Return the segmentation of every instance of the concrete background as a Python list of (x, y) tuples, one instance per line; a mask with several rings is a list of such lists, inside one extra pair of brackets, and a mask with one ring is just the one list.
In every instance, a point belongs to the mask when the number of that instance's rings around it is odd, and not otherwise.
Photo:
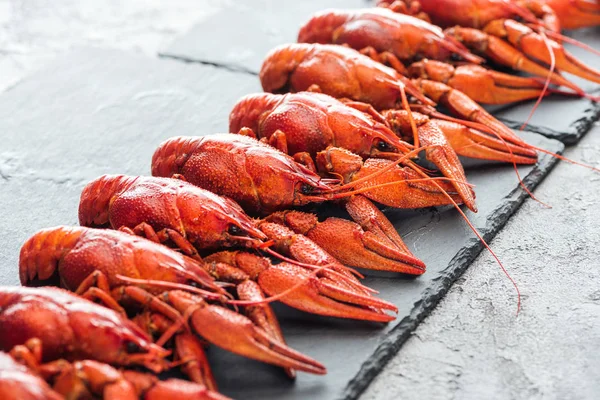
[[(554, 208), (548, 209), (529, 199), (492, 243), (493, 248), (506, 265), (523, 293), (523, 309), (516, 317), (512, 287), (488, 254), (483, 253), (469, 269), (363, 395), (363, 399), (428, 398), (455, 398), (466, 399), (497, 398), (592, 399), (600, 397), (600, 362), (597, 357), (600, 343), (600, 263), (597, 245), (600, 241), (600, 218), (597, 212), (600, 189), (600, 174), (575, 166), (561, 163), (534, 193)], [(68, 0), (57, 2), (38, 0), (0, 0), (0, 90), (9, 86), (19, 79), (75, 45), (103, 45), (152, 55), (175, 35), (188, 29), (196, 19), (213, 11), (217, 1), (118, 1)], [(577, 147), (567, 151), (566, 156), (600, 167), (600, 128), (596, 127)]]

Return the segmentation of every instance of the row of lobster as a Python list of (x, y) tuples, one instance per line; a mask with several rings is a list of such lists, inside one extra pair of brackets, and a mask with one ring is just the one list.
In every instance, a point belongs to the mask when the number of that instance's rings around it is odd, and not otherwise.
[[(291, 378), (299, 371), (325, 375), (325, 365), (287, 346), (270, 302), (278, 301), (307, 313), (383, 323), (392, 321), (397, 308), (362, 283), (357, 268), (423, 275), (426, 265), (410, 251), (379, 207), (415, 208), (463, 204), (476, 213), (475, 193), (466, 176), (458, 156), (519, 164), (534, 164), (539, 152), (483, 109), (478, 103), (511, 103), (559, 92), (559, 85), (581, 96), (592, 97), (559, 73), (563, 71), (600, 83), (600, 73), (573, 58), (563, 47), (559, 28), (599, 23), (600, 5), (592, 1), (511, 1), (504, 0), (440, 1), (404, 1), (366, 10), (330, 10), (316, 14), (299, 30), (299, 43), (278, 47), (267, 55), (259, 76), (266, 93), (245, 96), (232, 109), (228, 134), (170, 138), (157, 148), (151, 162), (152, 176), (105, 175), (89, 183), (82, 192), (79, 208), (79, 227), (61, 226), (37, 231), (21, 248), (19, 270), (21, 283), (32, 288), (0, 288), (0, 351), (0, 392), (3, 398), (39, 399), (80, 398), (226, 398), (218, 393), (205, 351), (207, 343), (249, 358), (282, 367)], [(323, 202), (343, 207), (349, 218), (319, 218), (312, 210)], [(515, 76), (481, 66), (484, 60), (529, 73), (535, 77)], [(160, 379), (155, 375), (177, 367), (188, 379)], [(436, 166), (439, 174), (418, 164), (420, 155)], [(452, 117), (436, 109), (439, 104), (452, 113)]]

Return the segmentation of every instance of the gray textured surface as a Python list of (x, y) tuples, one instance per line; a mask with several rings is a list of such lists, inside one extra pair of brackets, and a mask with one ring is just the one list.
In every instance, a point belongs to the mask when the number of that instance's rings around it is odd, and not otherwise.
[[(554, 206), (549, 210), (528, 199), (492, 242), (493, 249), (506, 264), (523, 293), (523, 309), (517, 318), (514, 313), (511, 287), (488, 254), (482, 253), (450, 290), (434, 311), (422, 323), (363, 395), (360, 400), (417, 399), (598, 399), (600, 395), (600, 360), (597, 356), (600, 345), (600, 217), (597, 211), (600, 204), (600, 177), (598, 173), (561, 162), (535, 192), (536, 197)], [(600, 167), (600, 126), (596, 126), (577, 146), (565, 152), (568, 157)]]
[(149, 174), (151, 154), (161, 141), (171, 136), (202, 134), (228, 129), (226, 123), (230, 109), (241, 94), (257, 90), (257, 82), (245, 74), (236, 74), (209, 66), (189, 66), (174, 61), (129, 55), (121, 51), (84, 49), (55, 63), (0, 95), (0, 202), (3, 206), (1, 230), (8, 233), (0, 250), (0, 265), (13, 272), (0, 274), (0, 284), (17, 284), (16, 266), (20, 244), (35, 231), (46, 226), (76, 223), (79, 193), (86, 182), (104, 173)]
[(62, 0), (58, 2), (50, 0), (0, 0), (0, 91), (51, 61), (60, 54), (68, 51), (74, 46), (109, 46), (154, 56), (158, 48), (165, 45), (176, 35), (189, 28), (197, 19), (215, 12), (218, 8), (233, 0), (144, 0), (140, 1), (106, 0)]
[[(150, 157), (158, 143), (170, 136), (219, 132), (226, 127), (228, 111), (239, 96), (256, 89), (256, 77), (207, 66), (187, 65), (169, 60), (152, 59), (109, 50), (81, 49), (0, 95), (0, 128), (3, 146), (0, 155), (0, 202), (9, 206), (1, 225), (9, 232), (3, 246), (1, 264), (5, 269), (0, 284), (17, 284), (16, 268), (19, 246), (33, 232), (43, 227), (76, 222), (78, 194), (85, 182), (103, 173), (148, 174)], [(388, 215), (396, 224), (411, 249), (429, 265), (428, 273), (418, 279), (405, 279), (389, 274), (372, 274), (365, 282), (380, 291), (382, 297), (398, 305), (401, 310), (397, 321), (386, 326), (314, 317), (278, 306), (284, 332), (291, 346), (323, 361), (331, 371), (326, 378), (302, 374), (293, 387), (279, 370), (215, 350), (211, 351), (211, 361), (222, 392), (238, 398), (304, 398), (308, 395), (318, 398), (340, 397), (343, 392), (353, 398), (380, 369), (384, 360), (395, 352), (408, 333), (431, 309), (453, 281), (473, 260), (481, 246), (453, 209), (412, 212), (389, 211)], [(499, 230), (525, 197), (511, 167), (497, 165), (470, 171), (468, 177), (477, 187), (480, 212), (476, 215), (468, 214), (473, 222), (488, 239)], [(553, 159), (543, 156), (538, 167), (520, 169), (528, 185), (534, 186), (553, 164)], [(537, 145), (557, 151), (563, 149), (561, 143), (528, 133), (526, 139)]]
[[(280, 44), (296, 42), (299, 28), (314, 13), (326, 8), (358, 8), (374, 4), (368, 0), (307, 0), (299, 1), (283, 0), (251, 0), (224, 7), (214, 15), (202, 19), (191, 28), (189, 32), (177, 38), (161, 52), (162, 56), (172, 57), (187, 61), (201, 62), (222, 65), (234, 69), (257, 74), (268, 51)], [(201, 40), (207, 37), (217, 37), (221, 40)]]

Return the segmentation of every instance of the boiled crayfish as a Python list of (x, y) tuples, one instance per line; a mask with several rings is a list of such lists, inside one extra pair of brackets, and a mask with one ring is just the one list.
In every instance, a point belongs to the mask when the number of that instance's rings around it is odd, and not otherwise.
[[(390, 316), (365, 311), (361, 307), (376, 307), (395, 310), (392, 305), (372, 297), (349, 271), (307, 238), (293, 233), (285, 227), (266, 221), (251, 220), (234, 201), (216, 195), (182, 180), (156, 177), (131, 177), (120, 175), (105, 175), (88, 184), (82, 193), (80, 205), (80, 222), (84, 225), (110, 226), (115, 229), (126, 227), (153, 237), (156, 232), (173, 231), (168, 237), (179, 237), (174, 243), (178, 248), (207, 249), (238, 247), (263, 248), (268, 238), (274, 248), (302, 263), (304, 267), (317, 266), (322, 267), (314, 279), (317, 285), (307, 283), (279, 299), (292, 307), (310, 312), (313, 308), (309, 303), (319, 301), (327, 295), (332, 306), (326, 315), (348, 318), (370, 319), (380, 321), (394, 319)], [(249, 274), (257, 279), (262, 289), (272, 296), (279, 296), (290, 289), (288, 284), (278, 285), (279, 281), (283, 282), (298, 269), (288, 262), (271, 266), (267, 259), (249, 256), (245, 259), (254, 261), (243, 263), (241, 270), (227, 263), (204, 263), (204, 268), (219, 280), (236, 283), (238, 294), (246, 300), (262, 300), (262, 297), (250, 297), (251, 293), (261, 293), (247, 280)], [(349, 254), (359, 259), (367, 256), (368, 248), (359, 249)], [(356, 305), (355, 314), (347, 311), (352, 308), (338, 301)], [(349, 235), (341, 240), (356, 241), (356, 236)], [(335, 221), (331, 221), (329, 229), (335, 229)], [(337, 303), (339, 312), (333, 306)], [(321, 229), (327, 228), (326, 223)]]
[[(21, 280), (23, 284), (29, 284), (35, 280), (42, 281), (57, 274), (63, 287), (102, 299), (105, 304), (131, 302), (143, 307), (148, 307), (151, 312), (166, 317), (175, 323), (182, 319), (181, 315), (189, 312), (191, 326), (196, 333), (211, 343), (238, 354), (273, 364), (319, 374), (325, 373), (324, 367), (317, 362), (287, 347), (277, 338), (273, 338), (246, 317), (221, 306), (207, 303), (207, 299), (218, 300), (223, 294), (194, 288), (198, 283), (213, 288), (208, 275), (195, 261), (149, 240), (121, 232), (80, 227), (58, 227), (40, 231), (29, 239), (22, 247), (20, 260)], [(161, 292), (161, 287), (178, 287), (186, 289)], [(159, 282), (158, 287), (150, 291), (145, 290), (143, 286), (153, 287), (152, 282)], [(132, 279), (143, 284), (131, 284)], [(177, 349), (183, 353), (188, 349)], [(201, 367), (208, 369), (208, 365)]]
[[(340, 46), (315, 44), (290, 44), (277, 47), (268, 54), (261, 69), (260, 78), (265, 91), (275, 93), (304, 91), (309, 89), (323, 92), (337, 98), (346, 98), (370, 104), (377, 110), (398, 109), (404, 102), (401, 87), (407, 79), (393, 69), (385, 66), (354, 50)], [(519, 154), (526, 152), (532, 153), (528, 145), (507, 127), (488, 113), (480, 106), (463, 93), (440, 82), (419, 79), (412, 82), (410, 86), (406, 86), (406, 93), (414, 94), (408, 88), (415, 88), (421, 98), (422, 92), (458, 115), (469, 120), (461, 123), (523, 148)], [(456, 122), (456, 120), (430, 109), (427, 105), (432, 103), (430, 99), (424, 104), (419, 106), (419, 110), (439, 118)]]
[[(180, 174), (190, 183), (233, 199), (249, 212), (265, 215), (302, 205), (340, 199), (344, 200), (346, 208), (354, 220), (370, 233), (368, 244), (355, 235), (353, 241), (359, 249), (361, 245), (384, 257), (392, 256), (399, 261), (393, 271), (420, 274), (424, 272), (424, 265), (395, 244), (398, 235), (389, 221), (366, 197), (392, 206), (419, 207), (447, 204), (452, 200), (460, 201), (455, 195), (448, 200), (446, 192), (452, 192), (452, 186), (442, 181), (443, 188), (430, 182), (420, 180), (421, 176), (408, 167), (400, 168), (393, 162), (381, 159), (369, 159), (363, 163), (359, 156), (359, 163), (350, 156), (347, 164), (341, 156), (336, 160), (337, 171), (351, 181), (348, 186), (332, 185), (331, 180), (323, 179), (313, 171), (298, 163), (290, 156), (268, 145), (251, 138), (238, 135), (225, 134), (200, 137), (178, 137), (167, 140), (155, 151), (152, 162), (152, 175), (165, 177)], [(344, 248), (352, 237), (332, 235), (329, 240)], [(375, 269), (380, 258), (371, 258)], [(326, 220), (334, 227), (337, 220)], [(355, 196), (358, 189), (365, 196)], [(384, 265), (386, 269), (393, 264), (388, 262)], [(357, 190), (348, 192), (349, 187)], [(414, 178), (419, 182), (410, 182)], [(391, 186), (379, 187), (386, 184)]]
[[(536, 79), (515, 76), (487, 69), (479, 65), (482, 60), (473, 54), (454, 38), (444, 33), (441, 28), (420, 19), (384, 8), (375, 8), (362, 10), (328, 10), (315, 14), (300, 30), (297, 42), (347, 45), (376, 60), (385, 63), (407, 76), (441, 82), (464, 93), (476, 102), (491, 104), (502, 104), (537, 98), (543, 93), (544, 85)], [(455, 66), (451, 63), (457, 59), (469, 62)]]
[[(565, 49), (559, 41), (564, 37), (555, 32), (560, 31), (560, 23), (552, 8), (545, 4), (545, 1), (523, 0), (518, 1), (502, 0), (419, 0), (420, 8), (437, 25), (446, 28), (445, 33), (462, 43), (477, 54), (481, 55), (500, 65), (530, 73), (542, 77), (547, 77), (551, 82), (571, 88), (581, 95), (586, 95), (580, 88), (553, 71), (554, 66), (559, 71), (567, 72), (593, 82), (600, 83), (600, 72), (580, 61)], [(584, 6), (583, 9), (593, 10), (593, 6), (588, 8)]]

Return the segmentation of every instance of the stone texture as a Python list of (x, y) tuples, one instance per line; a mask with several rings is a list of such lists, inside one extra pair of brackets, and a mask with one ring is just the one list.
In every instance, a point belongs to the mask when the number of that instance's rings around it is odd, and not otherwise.
[[(0, 95), (0, 131), (3, 135), (0, 155), (0, 201), (8, 211), (1, 223), (6, 234), (1, 253), (2, 284), (17, 284), (16, 268), (20, 244), (34, 231), (50, 225), (75, 223), (78, 195), (84, 183), (104, 173), (144, 174), (149, 172), (150, 157), (157, 144), (171, 136), (219, 132), (226, 129), (229, 108), (240, 95), (258, 90), (256, 77), (207, 66), (188, 65), (168, 60), (156, 60), (109, 50), (81, 49)], [(366, 283), (381, 292), (381, 296), (399, 306), (400, 313), (396, 321), (386, 326), (314, 317), (282, 306), (277, 307), (285, 334), (291, 346), (324, 362), (330, 371), (326, 378), (301, 374), (295, 384), (290, 383), (278, 369), (211, 349), (210, 358), (221, 389), (225, 394), (241, 398), (321, 398), (356, 397), (400, 346), (417, 324), (435, 305), (451, 284), (468, 266), (483, 247), (453, 209), (432, 209), (413, 212), (388, 210), (387, 214), (394, 222), (412, 250), (429, 265), (428, 273), (416, 280), (391, 275), (370, 273)], [(469, 180), (477, 186), (479, 214), (467, 214), (488, 241), (499, 230), (525, 197), (510, 166), (490, 165), (468, 171)], [(527, 186), (534, 187), (553, 166), (554, 159), (542, 157), (538, 166), (520, 168)], [(560, 152), (562, 144), (531, 133), (525, 133), (525, 139), (536, 145)]]
[(105, 0), (100, 4), (95, 0), (63, 0), (59, 2), (48, 0), (1, 0), (0, 5), (0, 91), (53, 60), (57, 55), (67, 52), (75, 46), (109, 46), (149, 55), (153, 55), (176, 35), (189, 28), (197, 19), (215, 12), (228, 0), (153, 0), (135, 1)]
[[(543, 100), (529, 121), (526, 130), (536, 132), (553, 139), (559, 140), (566, 144), (575, 144), (591, 127), (600, 114), (600, 104), (581, 98), (568, 98), (557, 96), (552, 96)], [(521, 129), (522, 125), (528, 119), (535, 102), (531, 101), (520, 103), (516, 105), (485, 107), (508, 126), (514, 129)]]
[[(313, 13), (328, 8), (357, 8), (370, 6), (374, 4), (367, 0), (330, 0), (324, 1), (316, 0), (294, 1), (260, 0), (252, 0), (247, 2), (237, 2), (218, 11), (215, 15), (202, 19), (192, 27), (189, 32), (175, 39), (166, 49), (161, 52), (162, 56), (178, 58), (182, 60), (221, 65), (234, 69), (257, 74), (268, 51), (280, 44), (296, 42), (299, 28)], [(219, 40), (203, 40), (207, 37), (219, 38)]]
[[(600, 178), (597, 172), (562, 162), (535, 191), (537, 198), (552, 205), (552, 209), (545, 208), (529, 198), (492, 242), (492, 247), (507, 267), (519, 286), (524, 299), (521, 314), (515, 316), (513, 290), (488, 253), (482, 253), (450, 290), (434, 311), (420, 325), (362, 396), (360, 400), (425, 399), (565, 399), (596, 399), (600, 390), (600, 360), (596, 356), (600, 341), (600, 248), (600, 219), (597, 209), (599, 205)], [(596, 126), (577, 146), (565, 152), (567, 157), (600, 167), (600, 126)]]

